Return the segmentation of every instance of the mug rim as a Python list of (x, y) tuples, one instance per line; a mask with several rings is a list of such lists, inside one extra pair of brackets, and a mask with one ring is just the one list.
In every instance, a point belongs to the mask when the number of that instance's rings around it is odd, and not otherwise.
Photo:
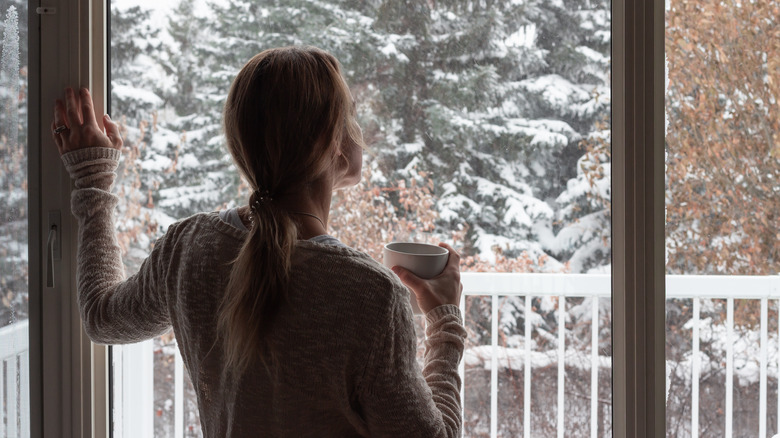
[[(437, 257), (449, 254), (449, 250), (443, 247), (426, 243), (410, 242), (391, 242), (384, 245), (384, 249), (391, 252), (399, 254), (417, 256), (428, 256)], [(437, 249), (442, 252), (432, 254), (425, 254), (410, 252), (403, 251), (391, 248), (390, 246), (395, 244), (399, 244), (417, 246), (428, 247)]]

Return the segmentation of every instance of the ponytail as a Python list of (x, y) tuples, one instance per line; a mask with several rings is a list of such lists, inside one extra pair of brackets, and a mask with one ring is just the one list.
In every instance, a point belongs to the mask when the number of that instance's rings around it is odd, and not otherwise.
[(273, 352), (266, 340), (266, 335), (272, 324), (276, 309), (286, 298), (290, 275), (291, 259), (297, 238), (297, 227), (288, 211), (278, 207), (270, 197), (262, 200), (259, 192), (255, 191), (250, 199), (253, 223), (248, 236), (234, 261), (230, 277), (219, 314), (218, 326), (225, 339), (224, 348), (226, 367), (239, 375), (258, 358), (265, 363), (266, 356), (272, 356)]

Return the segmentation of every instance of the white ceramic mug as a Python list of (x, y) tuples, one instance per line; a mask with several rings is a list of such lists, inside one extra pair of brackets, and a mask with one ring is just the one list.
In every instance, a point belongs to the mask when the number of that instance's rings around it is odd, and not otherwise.
[[(449, 251), (445, 248), (438, 246), (429, 244), (408, 242), (394, 242), (385, 245), (383, 249), (383, 264), (387, 267), (400, 266), (408, 270), (423, 279), (429, 279), (437, 276), (443, 271), (447, 263), (449, 255)], [(423, 314), (417, 303), (417, 298), (411, 293), (410, 300), (415, 314)]]

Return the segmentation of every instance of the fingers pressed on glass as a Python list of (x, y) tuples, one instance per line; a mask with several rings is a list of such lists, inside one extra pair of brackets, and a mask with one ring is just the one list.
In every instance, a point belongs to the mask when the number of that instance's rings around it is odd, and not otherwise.
[(92, 125), (97, 126), (97, 122), (95, 116), (92, 98), (89, 92), (85, 87), (80, 90), (80, 100), (82, 116), (83, 124), (88, 125)]
[(68, 88), (66, 91), (66, 95), (65, 104), (66, 109), (65, 113), (68, 126), (72, 129), (82, 125), (81, 117), (79, 113), (79, 98), (72, 88)]

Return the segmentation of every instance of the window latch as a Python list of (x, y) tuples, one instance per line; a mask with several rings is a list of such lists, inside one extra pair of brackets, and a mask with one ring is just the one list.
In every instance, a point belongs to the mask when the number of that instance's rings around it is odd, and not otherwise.
[(56, 14), (57, 9), (54, 7), (47, 7), (43, 6), (45, 7), (37, 7), (36, 9), (36, 13), (40, 15), (52, 15)]
[(47, 262), (46, 273), (46, 288), (54, 288), (54, 264), (55, 260), (61, 260), (61, 249), (59, 236), (60, 230), (60, 211), (49, 211), (49, 231), (47, 240), (46, 253)]

